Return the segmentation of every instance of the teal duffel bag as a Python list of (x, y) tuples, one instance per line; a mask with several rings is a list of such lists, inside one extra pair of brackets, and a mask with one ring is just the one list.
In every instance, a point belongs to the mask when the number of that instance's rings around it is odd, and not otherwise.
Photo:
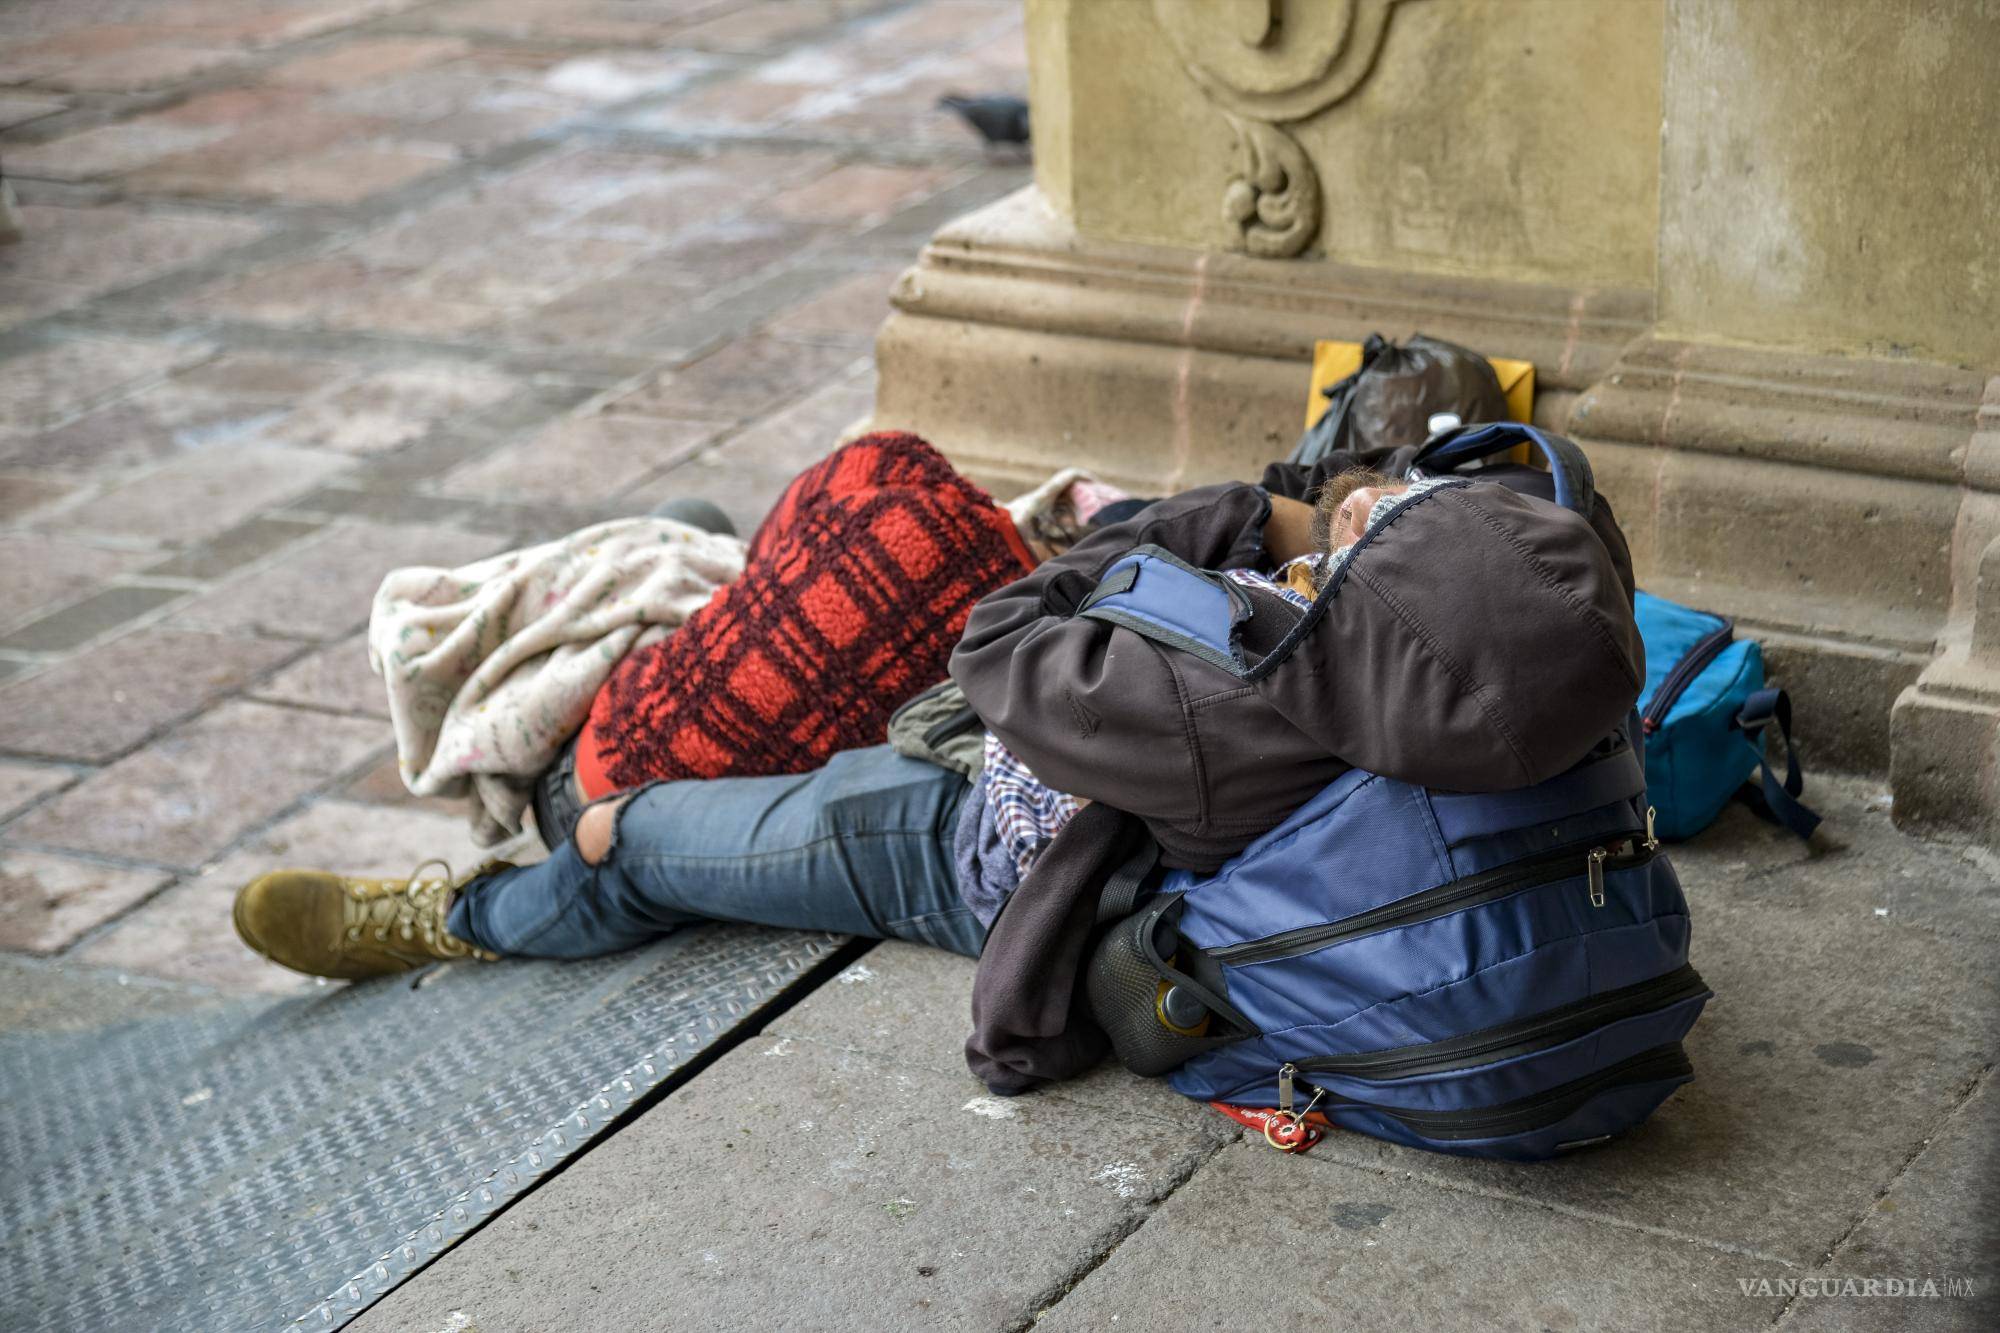
[[(1647, 680), (1640, 704), (1648, 793), (1656, 811), (1657, 835), (1672, 839), (1691, 837), (1712, 822), (1731, 799), (1740, 796), (1761, 814), (1804, 838), (1809, 837), (1821, 818), (1799, 801), (1804, 783), (1792, 741), (1790, 700), (1782, 689), (1766, 686), (1762, 650), (1754, 640), (1736, 639), (1732, 622), (1640, 591), (1635, 608), (1647, 658)], [(1787, 766), (1782, 782), (1765, 761), (1762, 735), (1771, 721), (1779, 725)], [(1761, 780), (1753, 783), (1750, 775), (1761, 767)]]

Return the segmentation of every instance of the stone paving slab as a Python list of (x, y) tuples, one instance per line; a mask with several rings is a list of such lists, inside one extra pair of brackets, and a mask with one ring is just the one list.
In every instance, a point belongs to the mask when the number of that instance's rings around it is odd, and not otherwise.
[[(0, 747), (18, 753), (85, 761), (104, 761), (117, 757), (156, 732), (237, 691), (296, 652), (296, 646), (272, 640), (155, 628), (124, 635), (75, 657), (67, 669), (47, 672), (0, 688)], [(88, 691), (78, 686), (83, 679), (92, 683)]]
[(56, 343), (0, 362), (0, 448), (7, 434), (25, 434), (57, 423), (71, 413), (162, 376), (176, 368), (205, 359), (206, 349), (199, 347), (163, 346), (127, 340), (81, 339)]
[(422, 438), (439, 424), (502, 401), (518, 388), (510, 377), (474, 367), (444, 364), (376, 370), (302, 398), (294, 412), (262, 434), (270, 442), (333, 449), (356, 454), (375, 454)]
[(591, 415), (564, 419), (525, 441), (490, 453), (446, 475), (439, 488), (447, 494), (500, 499), (533, 494), (547, 486), (552, 459), (561, 458), (567, 475), (563, 489), (570, 498), (585, 502), (610, 501), (625, 493), (632, 486), (672, 467), (715, 439), (722, 429), (714, 422), (626, 416)]
[(972, 1115), (957, 1109), (979, 1095), (968, 1076), (954, 1077), (800, 1039), (764, 1037), (736, 1051), (379, 1304), (353, 1326), (363, 1331), (455, 1327), (547, 1333), (613, 1327), (780, 1325), (795, 1329), (1008, 1327), (1024, 1323), (1216, 1149), (1213, 1137), (1052, 1097)]
[[(1795, 1300), (1782, 1327), (1812, 1330), (1990, 1330), (2000, 1323), (2000, 1138), (2000, 1102), (1991, 1073), (1955, 1112), (1942, 1130), (1813, 1276), (1840, 1283), (1840, 1295), (1808, 1296)], [(1848, 1279), (1903, 1279), (1914, 1294), (1853, 1298), (1845, 1294)], [(1970, 1283), (1969, 1289), (1952, 1288), (1947, 1278)]]
[(887, 316), (891, 292), (902, 271), (893, 267), (863, 271), (839, 282), (818, 296), (798, 305), (765, 326), (767, 332), (783, 337), (845, 341), (850, 345), (869, 342)]
[(20, 624), (0, 638), (0, 649), (20, 654), (58, 654), (82, 648), (110, 633), (125, 628), (182, 599), (187, 591), (181, 587), (148, 585), (115, 585), (102, 588), (60, 609)]
[(148, 898), (168, 882), (168, 876), (158, 871), (127, 869), (71, 857), (14, 849), (0, 849), (0, 949), (47, 955), (63, 949), (94, 926)]
[(339, 788), (335, 795), (340, 799), (361, 804), (425, 810), (461, 819), (465, 817), (465, 803), (461, 800), (438, 797), (420, 797), (410, 793), (402, 781), (396, 756), (391, 751), (377, 764)]
[(0, 627), (18, 622), (36, 610), (66, 601), (142, 563), (144, 557), (134, 552), (113, 550), (60, 538), (44, 537), (0, 537), (0, 568), (8, 572), (0, 587)]
[(23, 1036), (42, 1036), (88, 1030), (138, 1018), (157, 1018), (217, 1003), (215, 992), (160, 981), (0, 954), (0, 1039)]
[(493, 538), (435, 526), (352, 523), (334, 526), (269, 563), (218, 586), (187, 604), (171, 619), (174, 626), (321, 640), (341, 636), (366, 624), (373, 593), (389, 570), (412, 565), (451, 567), (468, 563), (503, 548)]
[(268, 701), (385, 719), (390, 715), (384, 682), (369, 667), (365, 634), (358, 634), (307, 654), (251, 690), (252, 697)]
[(51, 476), (6, 472), (0, 474), (0, 522), (12, 523), (24, 518), (39, 508), (54, 503), (75, 489), (76, 483)]
[(80, 303), (87, 299), (88, 293), (73, 287), (36, 281), (23, 277), (0, 278), (0, 332), (5, 332)]
[(652, 416), (692, 412), (726, 421), (740, 421), (765, 413), (770, 407), (770, 385), (781, 382), (801, 392), (814, 389), (854, 363), (857, 353), (847, 346), (752, 337), (739, 340), (606, 405), (608, 413)]
[(67, 101), (59, 97), (10, 92), (0, 95), (0, 128), (13, 128), (67, 109)]
[[(23, 229), (43, 237), (36, 247), (32, 275), (36, 281), (66, 284), (91, 294), (134, 284), (247, 243), (267, 233), (267, 226), (255, 219), (186, 212), (152, 211), (118, 205), (83, 208), (29, 206), (23, 210)], [(10, 174), (17, 170), (33, 174), (33, 161), (18, 163), (11, 152), (6, 159)], [(45, 145), (34, 151), (60, 162), (67, 154)]]
[(149, 577), (210, 580), (226, 576), (318, 531), (320, 523), (296, 518), (259, 515), (211, 536), (144, 570)]
[(785, 409), (734, 436), (725, 448), (703, 451), (683, 465), (635, 489), (632, 501), (649, 508), (665, 499), (683, 495), (702, 495), (720, 505), (741, 533), (751, 534), (797, 472), (829, 451), (838, 438), (866, 420), (872, 405), (874, 382), (872, 362), (856, 364), (832, 382)]
[(351, 463), (341, 455), (320, 449), (272, 448), (198, 453), (170, 461), (149, 473), (41, 521), (41, 526), (161, 545), (183, 543), (245, 519), (347, 469)]
[(74, 770), (59, 765), (0, 761), (0, 820), (6, 819), (42, 797), (74, 782), (78, 776)]
[(970, 1031), (971, 986), (975, 965), (970, 959), (910, 943), (891, 941), (882, 943), (820, 991), (774, 1022), (772, 1034), (863, 1052), (965, 1081), (976, 1108), (968, 1114), (1017, 1114), (1050, 1094), (1111, 1113), (1151, 1118), (1192, 1132), (1221, 1136), (1234, 1135), (1235, 1125), (1215, 1112), (1172, 1091), (1163, 1080), (1138, 1078), (1111, 1061), (1051, 1091), (1009, 1100), (982, 1096), (966, 1065), (963, 1044)]
[(1664, 1244), (1646, 1232), (1548, 1211), (1529, 1202), (1471, 1194), (1325, 1160), (1316, 1153), (1295, 1159), (1248, 1140), (1226, 1148), (1035, 1325), (1059, 1333), (1127, 1327), (1225, 1330), (1293, 1327), (1517, 1330), (1532, 1333), (1553, 1329), (1736, 1330), (1767, 1324), (1784, 1308), (1781, 1297), (1744, 1297), (1735, 1278), (1750, 1267), (1737, 1255), (1686, 1244)]
[(211, 858), (241, 835), (367, 758), (384, 740), (378, 723), (232, 700), (178, 728), (137, 753), (107, 767), (7, 826), (7, 838), (33, 847), (76, 851), (158, 865), (191, 867)]
[(90, 409), (57, 427), (0, 446), (10, 466), (79, 473), (113, 481), (116, 474), (176, 460), (193, 451), (210, 451), (259, 441), (261, 433), (286, 418), (292, 402), (251, 391), (205, 392), (197, 378), (205, 367), (195, 367), (118, 400)]
[[(243, 948), (228, 920), (235, 892), (250, 876), (227, 879), (211, 876), (186, 880), (157, 894), (140, 909), (78, 946), (67, 957), (79, 964), (113, 970), (118, 973), (210, 986), (232, 993), (286, 994), (330, 988), (328, 983), (290, 971)], [(266, 862), (258, 870), (273, 868)]]
[(458, 39), (364, 38), (315, 54), (298, 57), (271, 67), (262, 76), (265, 82), (286, 86), (328, 90), (366, 83), (388, 75), (398, 74), (460, 56), (470, 49), (468, 43)]

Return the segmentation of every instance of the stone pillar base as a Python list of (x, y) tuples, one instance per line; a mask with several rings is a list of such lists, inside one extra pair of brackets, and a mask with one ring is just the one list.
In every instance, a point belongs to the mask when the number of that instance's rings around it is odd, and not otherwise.
[(1314, 341), (1422, 332), (1537, 363), (1539, 419), (1560, 426), (1577, 395), (1608, 368), (1620, 348), (1651, 325), (1651, 297), (1642, 291), (1585, 291), (1083, 240), (1031, 187), (950, 224), (938, 233), (894, 293), (895, 312), (878, 337), (877, 424), (918, 429), (974, 475), (999, 488), (1028, 484), (1065, 465), (1087, 464), (1109, 480), (1152, 493), (1261, 472), (1265, 463), (1288, 452), (1302, 430), (1309, 360)]
[[(1930, 672), (1898, 697), (1891, 716), (1893, 814), (1899, 825), (1917, 830), (1947, 829), (1971, 834), (1990, 845), (2000, 838), (2000, 708), (2000, 677), (1986, 672), (1968, 688), (1964, 664), (1954, 673), (1941, 661), (1942, 672)], [(1949, 677), (1960, 677), (1956, 691)]]
[(1253, 477), (1292, 446), (1301, 428), (1311, 346), (1318, 339), (1426, 333), (1537, 365), (1536, 420), (1584, 443), (1631, 539), (1642, 583), (1663, 595), (1731, 616), (1765, 643), (1773, 673), (1795, 696), (1804, 757), (1817, 766), (1892, 773), (1913, 817), (1982, 828), (1997, 787), (1983, 778), (1948, 810), (1940, 792), (1967, 784), (1934, 776), (1968, 765), (1968, 695), (1917, 684), (1945, 643), (1968, 641), (1975, 558), (2000, 531), (2000, 503), (1971, 459), (1984, 376), (1931, 363), (1801, 355), (1656, 337), (1650, 293), (1624, 289), (1574, 289), (1084, 240), (1030, 188), (946, 226), (900, 282), (878, 344), (877, 425), (917, 430), (989, 486), (1005, 494), (1075, 464), (1140, 492), (1157, 494), (1224, 477)]
[(1789, 687), (1800, 707), (1803, 753), (1820, 763), (1871, 773), (1891, 769), (1890, 709), (1969, 615), (1971, 563), (2000, 520), (1964, 482), (1985, 381), (1975, 373), (1923, 363), (1819, 356), (1648, 337), (1635, 340), (1573, 407), (1569, 433), (1588, 446), (1601, 490), (1613, 497), (1648, 590), (1727, 615), (1765, 643), (1773, 676)]

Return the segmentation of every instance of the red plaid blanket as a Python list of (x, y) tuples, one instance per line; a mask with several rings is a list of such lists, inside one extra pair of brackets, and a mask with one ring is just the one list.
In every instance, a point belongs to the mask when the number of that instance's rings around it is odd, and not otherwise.
[(793, 773), (818, 767), (837, 751), (882, 743), (891, 711), (941, 678), (974, 603), (1026, 572), (1034, 563), (1008, 515), (916, 435), (884, 432), (855, 439), (797, 477), (754, 536), (744, 577), (720, 591), (669, 639), (626, 657), (599, 692), (577, 746), (577, 776), (586, 795), (593, 798), (653, 780)]

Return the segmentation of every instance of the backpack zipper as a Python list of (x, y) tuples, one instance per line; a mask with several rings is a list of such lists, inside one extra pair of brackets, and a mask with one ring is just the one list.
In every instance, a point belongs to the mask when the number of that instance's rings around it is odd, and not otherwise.
[[(1362, 1109), (1394, 1118), (1432, 1140), (1461, 1140), (1505, 1137), (1530, 1132), (1560, 1122), (1598, 1093), (1612, 1087), (1693, 1076), (1693, 1069), (1679, 1041), (1650, 1049), (1576, 1080), (1497, 1106), (1455, 1111), (1426, 1111), (1395, 1108), (1339, 1096), (1332, 1097), (1329, 1113), (1345, 1108)], [(1295, 1066), (1288, 1065), (1280, 1072), (1279, 1115), (1302, 1118), (1304, 1113), (1292, 1111)], [(1326, 1099), (1326, 1090), (1315, 1088), (1314, 1105)]]
[(1706, 666), (1733, 641), (1733, 622), (1725, 619), (1720, 626), (1696, 641), (1684, 656), (1663, 679), (1652, 700), (1641, 716), (1642, 732), (1647, 735), (1653, 734), (1681, 695)]
[(1559, 1046), (1610, 1024), (1667, 1007), (1710, 992), (1693, 966), (1684, 964), (1673, 971), (1526, 1018), (1454, 1038), (1388, 1050), (1298, 1060), (1292, 1067), (1296, 1071), (1337, 1074), (1373, 1080), (1390, 1080), (1469, 1069)]
[(1334, 943), (1417, 923), (1513, 895), (1532, 888), (1576, 876), (1581, 854), (1592, 907), (1604, 906), (1604, 871), (1615, 861), (1618, 869), (1649, 860), (1657, 847), (1649, 809), (1646, 829), (1628, 832), (1594, 844), (1576, 843), (1514, 864), (1455, 880), (1343, 920), (1306, 927), (1206, 951), (1214, 962), (1240, 966), (1272, 961), (1318, 950)]
[[(1605, 873), (1607, 864), (1614, 853), (1609, 846), (1600, 845), (1591, 847), (1586, 858), (1586, 876), (1589, 901), (1594, 908), (1602, 908), (1605, 904)], [(1650, 857), (1658, 848), (1658, 839), (1655, 833), (1656, 809), (1649, 805), (1646, 811), (1643, 839), (1628, 839), (1623, 845), (1626, 849), (1621, 855), (1620, 868), (1637, 863), (1636, 857)]]

